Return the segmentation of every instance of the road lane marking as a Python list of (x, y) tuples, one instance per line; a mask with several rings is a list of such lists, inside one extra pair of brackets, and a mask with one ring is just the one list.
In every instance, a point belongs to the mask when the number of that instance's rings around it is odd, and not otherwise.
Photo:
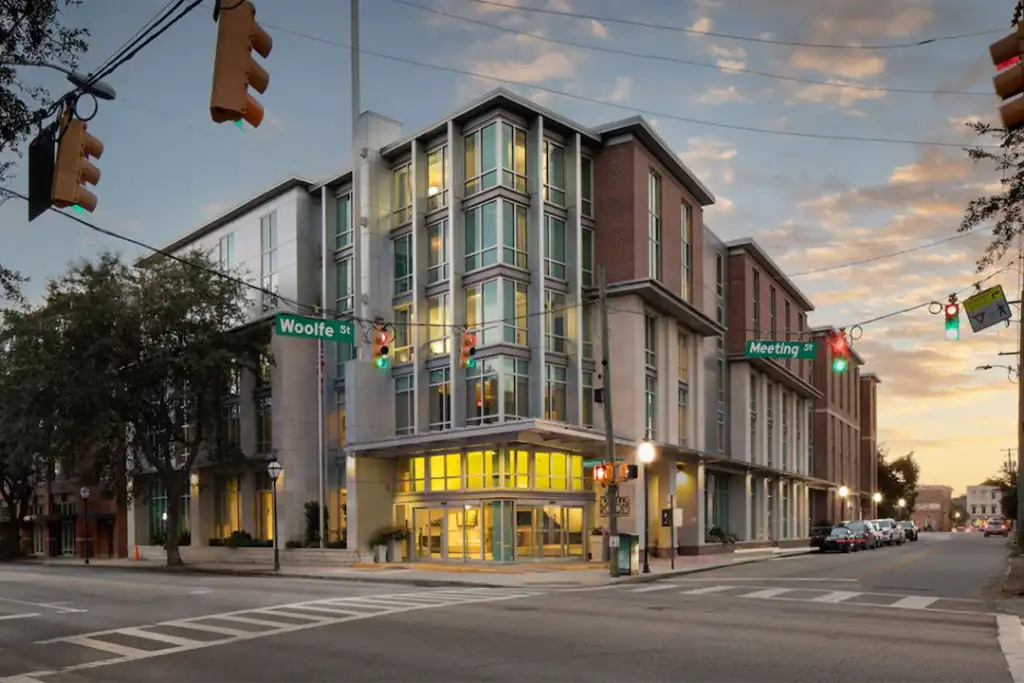
[[(548, 592), (539, 590), (473, 588), (460, 591), (443, 591), (448, 599), (442, 602), (417, 600), (421, 595), (438, 595), (438, 591), (376, 596), (378, 604), (368, 604), (374, 597), (333, 598), (247, 609), (116, 629), (112, 629), (41, 641), (35, 645), (75, 644), (114, 655), (101, 660), (76, 664), (45, 672), (37, 671), (19, 675), (37, 676), (69, 673), (244, 641), (302, 631), (321, 627), (427, 609), (496, 602), (542, 595)], [(276, 609), (280, 618), (291, 617), (302, 619), (307, 617), (285, 610), (300, 610), (308, 607), (323, 607), (340, 613), (335, 616), (308, 617), (317, 621), (302, 623), (285, 623), (251, 618), (245, 615), (274, 616)], [(153, 650), (145, 650), (119, 645), (102, 640), (102, 636), (119, 634), (165, 642), (172, 647)], [(217, 640), (201, 641), (151, 631), (164, 626), (185, 631), (192, 629), (225, 636)], [(248, 631), (201, 623), (205, 620), (226, 620), (263, 626), (268, 630)], [(16, 677), (0, 678), (0, 683), (34, 683), (32, 679), (20, 680)], [(188, 644), (174, 645), (171, 638)], [(352, 608), (345, 612), (346, 605)]]
[(1008, 614), (997, 614), (998, 640), (1001, 649), (1007, 663), (1007, 667), (1014, 683), (1024, 683), (1024, 627), (1019, 616)]
[(681, 593), (683, 595), (701, 595), (721, 592), (727, 590), (731, 590), (735, 586), (710, 586), (702, 588), (688, 590)]
[(722, 578), (691, 578), (673, 579), (671, 583), (696, 582), (736, 582), (740, 581), (745, 582), (756, 582), (760, 581), (773, 582), (817, 582), (821, 583), (838, 582), (851, 582), (855, 583), (860, 580), (853, 578), (826, 578), (820, 577), (814, 578), (810, 577), (786, 578), (762, 577)]
[(136, 658), (149, 652), (141, 649), (117, 644), (93, 638), (81, 636), (66, 638), (66, 642), (84, 647), (102, 651), (124, 658)]
[(640, 593), (660, 591), (679, 587), (677, 586), (670, 583), (661, 583), (632, 589), (632, 592)]
[(65, 606), (70, 603), (64, 602), (56, 604), (52, 603), (43, 603), (26, 601), (0, 597), (0, 602), (38, 608), (42, 608), (56, 611), (59, 613), (79, 613), (88, 611), (83, 609), (76, 609)]
[(771, 588), (752, 592), (754, 593), (745, 594), (739, 597), (757, 599), (771, 599), (791, 591), (793, 589), (783, 588)]
[(862, 594), (858, 592), (840, 591), (833, 591), (821, 596), (817, 597), (812, 600), (813, 602), (830, 603), (839, 603)]
[[(25, 675), (21, 675), (12, 677), (0, 679), (3, 683), (44, 683), (41, 679)], [(47, 672), (52, 673), (54, 672)], [(47, 675), (49, 674), (42, 674)]]
[(20, 619), (27, 618), (37, 617), (42, 616), (38, 613), (21, 613), (23, 614), (4, 615), (0, 617), (0, 621)]
[(921, 596), (907, 596), (890, 605), (890, 607), (908, 609), (925, 609), (932, 604), (938, 601), (940, 598)]

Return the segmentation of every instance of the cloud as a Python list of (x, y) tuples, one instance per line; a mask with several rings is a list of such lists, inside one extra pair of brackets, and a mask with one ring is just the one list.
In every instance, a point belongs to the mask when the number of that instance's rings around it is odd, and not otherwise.
[(609, 32), (606, 26), (597, 20), (592, 18), (589, 25), (590, 35), (602, 39), (609, 39)]
[(630, 100), (632, 96), (633, 79), (627, 76), (620, 76), (616, 78), (613, 90), (606, 98), (613, 102), (625, 102)]
[[(678, 155), (685, 165), (707, 184), (711, 189), (718, 185), (730, 185), (735, 181), (736, 173), (733, 163), (739, 152), (733, 143), (715, 138), (704, 137), (687, 139), (687, 149)], [(717, 204), (720, 210), (730, 209), (734, 206), (731, 201), (719, 196)]]
[[(587, 56), (580, 51), (539, 40), (533, 35), (501, 36), (488, 41), (486, 51), (478, 44), (471, 45), (469, 51), (474, 57), (474, 71), (482, 75), (507, 80), (540, 84), (569, 84), (577, 78)], [(497, 82), (479, 77), (467, 77), (456, 81), (456, 97), (460, 102), (478, 97), (496, 86)], [(551, 93), (540, 93), (528, 88), (523, 88), (526, 96), (540, 104), (552, 98)], [(481, 59), (480, 54), (487, 54), (487, 58)], [(513, 84), (503, 85), (516, 89)]]
[(828, 50), (801, 48), (793, 52), (788, 62), (791, 67), (798, 70), (819, 72), (834, 77), (859, 80), (872, 76), (878, 76), (884, 73), (886, 64), (884, 58), (862, 51)]
[(740, 47), (732, 48), (726, 48), (712, 43), (708, 48), (709, 54), (716, 58), (716, 64), (723, 69), (742, 69), (746, 67), (747, 51)]
[(710, 17), (704, 16), (699, 18), (692, 24), (688, 28), (689, 31), (701, 33), (707, 33), (711, 28), (712, 23)]
[(810, 84), (798, 87), (787, 102), (787, 106), (792, 106), (798, 101), (819, 104), (829, 104), (835, 107), (848, 110), (846, 113), (859, 113), (859, 110), (851, 109), (859, 102), (885, 99), (886, 94), (883, 90), (870, 90), (851, 88), (841, 86), (850, 84), (850, 81), (835, 79), (829, 79), (827, 84)]
[(717, 106), (729, 103), (747, 103), (752, 101), (751, 97), (740, 92), (738, 88), (732, 85), (722, 88), (711, 88), (696, 97), (694, 101), (698, 104), (712, 106)]

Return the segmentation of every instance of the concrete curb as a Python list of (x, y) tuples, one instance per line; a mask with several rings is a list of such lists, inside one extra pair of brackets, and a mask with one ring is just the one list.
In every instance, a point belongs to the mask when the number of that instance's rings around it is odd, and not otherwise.
[(613, 585), (639, 583), (650, 583), (691, 574), (702, 573), (762, 562), (783, 560), (793, 557), (798, 557), (816, 552), (813, 547), (783, 554), (758, 557), (746, 558), (727, 564), (676, 570), (672, 571), (647, 574), (625, 577), (613, 581)]

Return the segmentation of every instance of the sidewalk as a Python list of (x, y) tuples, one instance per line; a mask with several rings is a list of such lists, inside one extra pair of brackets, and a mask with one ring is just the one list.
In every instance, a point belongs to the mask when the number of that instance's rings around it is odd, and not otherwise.
[(653, 559), (650, 564), (651, 573), (610, 578), (607, 563), (559, 562), (543, 562), (490, 566), (472, 563), (456, 564), (422, 563), (362, 564), (344, 568), (284, 566), (276, 575), (271, 566), (262, 565), (206, 564), (187, 565), (180, 568), (167, 568), (162, 561), (121, 559), (113, 560), (94, 560), (87, 566), (79, 559), (46, 559), (21, 563), (55, 567), (106, 568), (160, 572), (259, 577), (273, 577), (400, 584), (434, 587), (466, 586), (501, 588), (583, 588), (626, 583), (646, 583), (697, 572), (797, 556), (811, 552), (810, 548), (794, 549), (770, 549), (723, 555), (676, 557), (673, 570), (669, 559)]

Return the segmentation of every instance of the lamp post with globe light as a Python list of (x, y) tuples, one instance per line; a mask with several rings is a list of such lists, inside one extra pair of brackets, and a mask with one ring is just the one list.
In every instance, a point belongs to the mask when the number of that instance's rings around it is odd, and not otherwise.
[(904, 510), (907, 504), (907, 502), (904, 498), (900, 498), (897, 503), (899, 511), (899, 521), (902, 521)]
[(655, 459), (655, 450), (653, 444), (648, 441), (643, 441), (638, 448), (638, 457), (643, 465), (644, 478), (643, 479), (643, 505), (644, 515), (643, 519), (644, 529), (644, 562), (642, 570), (644, 574), (650, 573), (649, 558), (650, 551), (649, 534), (649, 514), (648, 485), (649, 464)]
[(88, 502), (91, 492), (90, 487), (84, 486), (80, 488), (80, 495), (83, 502), (83, 544), (84, 564), (90, 564), (89, 553), (89, 537), (88, 514)]
[(872, 497), (872, 499), (875, 505), (874, 511), (873, 515), (877, 516), (878, 512), (878, 506), (882, 500), (882, 494), (879, 492), (875, 492)]
[(267, 464), (267, 470), (272, 482), (272, 501), (273, 531), (274, 571), (279, 573), (280, 569), (278, 531), (277, 485), (277, 482), (283, 471), (283, 467), (276, 457)]
[(839, 515), (840, 519), (836, 522), (842, 522), (846, 512), (849, 493), (849, 488), (843, 484), (838, 490), (838, 494), (841, 500)]

